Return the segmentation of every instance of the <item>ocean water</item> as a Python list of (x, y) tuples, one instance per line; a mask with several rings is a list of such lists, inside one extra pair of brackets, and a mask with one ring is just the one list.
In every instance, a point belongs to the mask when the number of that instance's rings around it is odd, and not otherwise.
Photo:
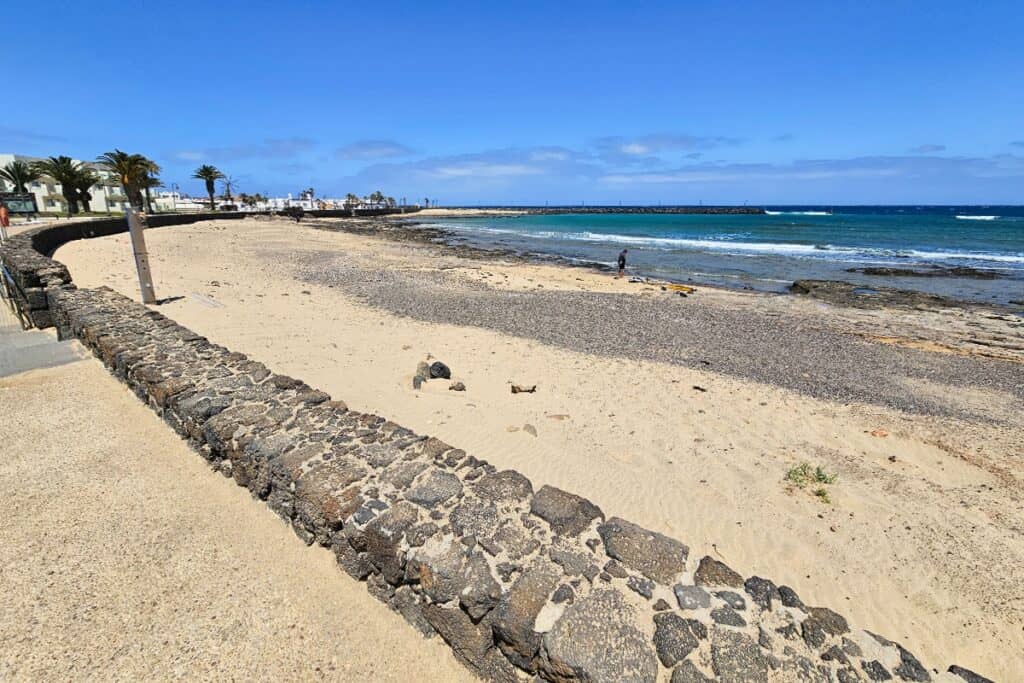
[[(458, 240), (484, 248), (506, 248), (525, 253), (613, 265), (620, 249), (628, 247), (630, 272), (667, 279), (782, 292), (796, 279), (829, 279), (923, 291), (970, 300), (1005, 302), (1024, 299), (1024, 206), (877, 207), (837, 207), (781, 206), (766, 208), (767, 215), (588, 214), (535, 215), (422, 220), (455, 232)], [(992, 280), (958, 277), (898, 277), (865, 275), (847, 270), (873, 266), (902, 268), (967, 267), (988, 271), (1000, 276)]]

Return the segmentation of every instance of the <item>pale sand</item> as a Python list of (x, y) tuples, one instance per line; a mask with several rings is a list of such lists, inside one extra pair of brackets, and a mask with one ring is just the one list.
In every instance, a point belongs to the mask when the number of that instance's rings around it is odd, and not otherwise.
[[(881, 407), (832, 404), (782, 389), (674, 365), (594, 357), (478, 328), (431, 324), (400, 318), (347, 299), (337, 289), (298, 281), (294, 259), (297, 254), (343, 250), (347, 258), (366, 266), (432, 271), (442, 267), (493, 287), (553, 287), (636, 292), (636, 286), (585, 270), (461, 260), (422, 246), (318, 230), (286, 221), (245, 220), (148, 231), (147, 236), (158, 296), (184, 298), (159, 307), (166, 315), (216, 341), (325, 390), (357, 409), (378, 413), (422, 433), (435, 435), (499, 466), (518, 469), (539, 484), (550, 483), (590, 497), (604, 509), (688, 542), (692, 555), (714, 554), (747, 575), (758, 574), (795, 587), (807, 603), (831, 606), (863, 627), (897, 640), (934, 665), (955, 662), (997, 679), (1024, 680), (1024, 513), (1021, 503), (1020, 429), (898, 413)], [(80, 286), (107, 285), (138, 299), (126, 235), (69, 244), (57, 253)], [(783, 481), (788, 467), (805, 460), (839, 474), (828, 506)], [(431, 381), (418, 393), (410, 387), (415, 366), (429, 353), (447, 362), (469, 389), (463, 394), (447, 390), (447, 382)], [(702, 289), (696, 296), (721, 298), (723, 305), (804, 306), (810, 316), (829, 307), (788, 297), (763, 297)], [(1000, 415), (1020, 415), (1012, 397), (975, 391), (949, 395), (947, 400), (1001, 406)], [(536, 394), (510, 395), (509, 381), (540, 385)], [(950, 393), (942, 386), (920, 386), (918, 390)], [(927, 319), (907, 323), (929, 327)]]
[(339, 570), (330, 551), (304, 546), (281, 520), (246, 491), (215, 472), (97, 361), (88, 360), (0, 379), (0, 515), (0, 596), (0, 680), (278, 680), (469, 681), (475, 679), (460, 665), (440, 638), (425, 640), (400, 617), (372, 598), (363, 585)]

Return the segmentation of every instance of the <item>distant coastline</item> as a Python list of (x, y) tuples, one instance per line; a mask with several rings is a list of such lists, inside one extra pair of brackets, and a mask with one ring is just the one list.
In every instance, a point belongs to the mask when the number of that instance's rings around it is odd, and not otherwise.
[(454, 215), (461, 213), (471, 213), (476, 216), (492, 212), (499, 215), (516, 214), (539, 215), (583, 214), (683, 214), (706, 215), (763, 215), (767, 212), (763, 207), (747, 206), (690, 206), (686, 205), (670, 206), (646, 206), (642, 205), (626, 206), (608, 206), (604, 205), (584, 206), (484, 206), (464, 207), (456, 206), (439, 209), (439, 211), (450, 211)]

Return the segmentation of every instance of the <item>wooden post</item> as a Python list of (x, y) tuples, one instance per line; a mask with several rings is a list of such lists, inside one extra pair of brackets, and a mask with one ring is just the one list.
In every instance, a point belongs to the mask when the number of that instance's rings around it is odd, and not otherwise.
[(132, 207), (127, 207), (126, 214), (139, 281), (143, 304), (156, 304), (157, 300), (153, 286), (152, 279), (144, 237), (145, 221), (145, 215), (138, 212)]

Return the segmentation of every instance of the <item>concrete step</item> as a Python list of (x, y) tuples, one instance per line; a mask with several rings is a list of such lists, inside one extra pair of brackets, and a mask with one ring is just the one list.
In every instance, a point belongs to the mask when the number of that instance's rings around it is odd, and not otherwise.
[(23, 331), (19, 329), (12, 331), (0, 328), (0, 349), (16, 349), (53, 344), (56, 340), (54, 335), (49, 332), (34, 330)]
[(5, 302), (0, 302), (0, 378), (35, 369), (57, 366), (90, 357), (88, 351), (75, 340), (58, 341), (53, 330), (22, 330), (16, 318), (7, 307)]
[(7, 348), (0, 345), (0, 378), (36, 369), (58, 366), (90, 357), (89, 353), (75, 339), (61, 342), (54, 340), (51, 344), (33, 346), (22, 348)]

